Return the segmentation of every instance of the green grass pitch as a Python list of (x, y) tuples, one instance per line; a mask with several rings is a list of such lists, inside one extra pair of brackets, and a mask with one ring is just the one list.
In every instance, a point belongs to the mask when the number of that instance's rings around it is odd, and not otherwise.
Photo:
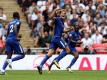
[(5, 75), (0, 75), (0, 80), (107, 80), (107, 71), (75, 71), (72, 73), (71, 73), (67, 71), (51, 71), (51, 73), (48, 73), (48, 71), (44, 71), (43, 74), (44, 75), (39, 75), (37, 71), (33, 70), (35, 71), (17, 71), (11, 70), (13, 71), (7, 71), (7, 74)]

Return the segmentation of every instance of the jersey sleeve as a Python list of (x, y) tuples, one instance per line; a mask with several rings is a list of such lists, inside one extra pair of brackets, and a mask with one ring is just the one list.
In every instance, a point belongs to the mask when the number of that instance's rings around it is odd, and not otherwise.
[(18, 21), (16, 22), (16, 26), (18, 26), (22, 23), (19, 21)]
[(69, 33), (69, 37), (72, 38), (73, 37), (73, 33)]
[(21, 22), (19, 21), (17, 21), (15, 25), (16, 28), (17, 26), (17, 33), (19, 33), (20, 29)]
[(74, 35), (76, 34), (73, 32), (72, 31), (69, 35), (69, 38), (71, 42), (76, 42), (75, 39)]
[(16, 25), (19, 25), (20, 24), (19, 20), (17, 23), (16, 21)]

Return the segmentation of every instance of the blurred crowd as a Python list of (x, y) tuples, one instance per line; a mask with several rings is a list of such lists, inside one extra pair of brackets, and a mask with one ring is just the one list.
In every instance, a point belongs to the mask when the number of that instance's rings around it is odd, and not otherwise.
[(50, 44), (53, 34), (53, 25), (50, 25), (51, 21), (49, 18), (49, 14), (55, 9), (63, 8), (67, 10), (66, 14), (67, 16), (67, 17), (64, 23), (65, 25), (65, 27), (71, 26), (75, 26), (76, 22), (77, 24), (78, 22), (79, 30), (82, 36), (81, 40), (82, 42), (81, 47), (86, 49), (93, 45), (94, 44), (101, 44), (107, 42), (107, 6), (100, 1), (102, 0), (17, 0), (17, 2), (20, 6), (21, 7), (23, 12), (25, 15), (28, 22), (29, 26), (32, 31), (31, 33), (31, 37), (33, 37), (35, 44), (34, 46), (37, 47), (49, 47), (49, 42)]
[(3, 53), (5, 45), (6, 32), (6, 29), (5, 29), (7, 22), (7, 18), (5, 14), (4, 15), (4, 11), (2, 7), (0, 7), (0, 54)]
[[(22, 11), (26, 17), (26, 19), (29, 25), (30, 30), (31, 28), (31, 32), (30, 36), (34, 39), (34, 47), (38, 48), (43, 47), (48, 48), (52, 38), (53, 34), (53, 25), (51, 25), (52, 20), (50, 19), (49, 18), (49, 14), (56, 9), (62, 8), (66, 9), (66, 19), (64, 23), (65, 27), (74, 26), (78, 23), (79, 31), (80, 32), (82, 37), (81, 38), (82, 44), (78, 46), (81, 47), (84, 52), (86, 51), (87, 52), (89, 51), (90, 53), (90, 50), (94, 44), (97, 44), (98, 47), (100, 43), (102, 47), (102, 44), (107, 43), (107, 8), (106, 4), (104, 4), (103, 5), (102, 0), (17, 0), (17, 2), (21, 8), (22, 10)], [(3, 11), (3, 9), (4, 8), (0, 7), (0, 54), (4, 48), (5, 44), (5, 39), (6, 31), (5, 29), (7, 21), (7, 18)], [(65, 38), (67, 37), (67, 33), (64, 37)], [(30, 48), (29, 47), (28, 52), (30, 52)], [(78, 50), (80, 49), (77, 46)]]

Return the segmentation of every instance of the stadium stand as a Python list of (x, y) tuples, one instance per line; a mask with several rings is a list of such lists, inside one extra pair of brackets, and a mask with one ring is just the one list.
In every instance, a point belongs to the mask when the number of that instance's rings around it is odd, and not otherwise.
[[(101, 49), (104, 48), (103, 50), (105, 54), (107, 52), (105, 48), (106, 48), (107, 44), (107, 6), (102, 3), (102, 0), (9, 0), (1, 0), (0, 3), (0, 4), (4, 9), (5, 14), (6, 12), (7, 18), (7, 19), (11, 20), (11, 13), (14, 11), (18, 10), (20, 13), (22, 21), (22, 25), (20, 34), (22, 34), (22, 38), (21, 42), (24, 47), (28, 47), (29, 50), (29, 47), (41, 48), (48, 48), (49, 46), (49, 44), (52, 38), (53, 32), (53, 28), (51, 24), (52, 20), (49, 19), (49, 15), (54, 9), (59, 8), (66, 8), (67, 10), (67, 19), (64, 24), (65, 24), (66, 27), (71, 26), (75, 26), (75, 22), (76, 24), (78, 21), (79, 31), (80, 31), (82, 36), (81, 41), (84, 43), (78, 47), (76, 48), (81, 52), (87, 49), (90, 51), (91, 49), (92, 51), (97, 48)], [(19, 7), (16, 3), (16, 1), (19, 5)], [(84, 34), (88, 34), (88, 39), (87, 36), (87, 35)], [(8, 1), (8, 3), (5, 2)], [(100, 46), (102, 47), (99, 47)]]
[(9, 21), (13, 20), (12, 19), (12, 14), (14, 11), (18, 11), (20, 14), (22, 23), (21, 28), (20, 35), (21, 33), (22, 38), (21, 39), (21, 43), (23, 47), (29, 47), (27, 46), (32, 47), (33, 47), (33, 39), (29, 36), (30, 34), (30, 30), (27, 23), (24, 15), (21, 10), (21, 9), (17, 4), (16, 0), (8, 0), (10, 1), (6, 0), (0, 0), (0, 5), (4, 10), (5, 15), (6, 14), (8, 22)]

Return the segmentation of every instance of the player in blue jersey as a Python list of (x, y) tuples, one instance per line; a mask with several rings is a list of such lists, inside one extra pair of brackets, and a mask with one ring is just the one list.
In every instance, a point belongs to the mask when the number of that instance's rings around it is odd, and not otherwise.
[[(75, 47), (76, 47), (76, 44), (80, 44), (82, 42), (80, 40), (81, 36), (79, 30), (78, 32), (78, 28), (77, 23), (73, 31), (71, 31), (68, 35), (67, 41), (66, 41), (68, 44), (73, 56), (74, 56), (74, 57), (71, 62), (70, 64), (67, 68), (68, 71), (71, 71), (71, 69), (70, 69), (72, 66), (77, 60), (79, 56), (77, 51)], [(49, 71), (50, 71), (52, 66), (54, 63), (54, 62), (58, 62), (64, 57), (68, 54), (67, 53), (64, 49), (59, 56), (54, 59), (52, 63), (51, 63), (49, 67)], [(60, 69), (59, 63), (58, 65), (55, 66)]]
[[(64, 21), (63, 21), (66, 17), (66, 11), (63, 9), (58, 9), (54, 10), (52, 14), (50, 16), (51, 19), (55, 18), (54, 19), (54, 25), (55, 23), (54, 31), (54, 35), (49, 48), (48, 54), (46, 54), (45, 58), (44, 58), (38, 67), (37, 67), (39, 74), (42, 74), (42, 68), (46, 61), (51, 57), (55, 50), (59, 47), (63, 49), (68, 53), (70, 53), (70, 50), (68, 46), (65, 42), (65, 41), (61, 39), (62, 35), (63, 32), (67, 32), (71, 30), (71, 28), (64, 28)], [(56, 62), (55, 64), (57, 64)]]
[[(9, 23), (7, 32), (6, 45), (6, 49), (7, 57), (6, 61), (5, 61), (1, 71), (0, 70), (0, 74), (4, 75), (6, 70), (6, 66), (7, 68), (8, 64), (11, 69), (12, 67), (12, 65), (11, 65), (13, 61), (16, 61), (21, 59), (24, 58), (25, 55), (22, 47), (19, 42), (18, 38), (18, 34), (20, 30), (20, 26), (21, 24), (20, 20), (20, 16), (18, 12), (14, 12), (13, 15), (13, 20)], [(13, 53), (13, 52), (19, 55), (15, 56), (17, 57), (11, 58)]]

